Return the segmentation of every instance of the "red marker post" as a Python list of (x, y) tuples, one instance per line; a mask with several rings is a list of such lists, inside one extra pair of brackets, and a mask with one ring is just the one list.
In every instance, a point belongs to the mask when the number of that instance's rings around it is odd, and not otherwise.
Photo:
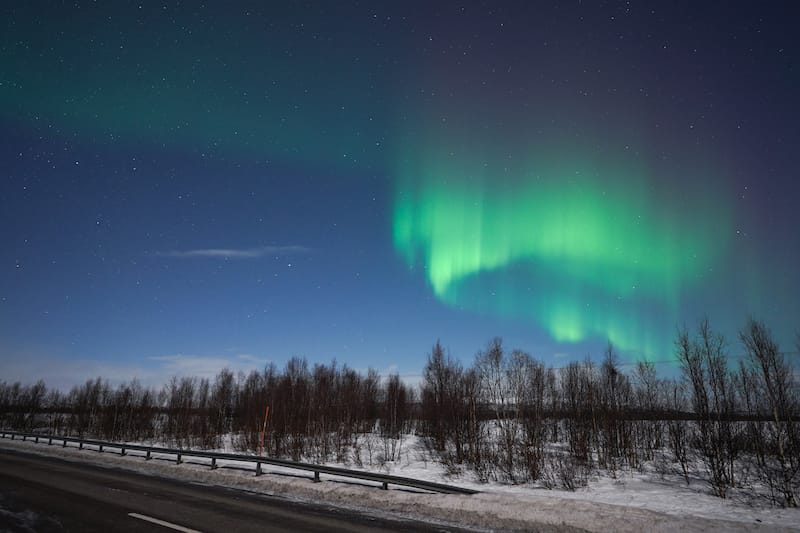
[(265, 437), (267, 423), (269, 411), (269, 406), (267, 405), (265, 410), (265, 414), (263, 426), (261, 434), (261, 439), (260, 443), (259, 456), (263, 456), (263, 451), (264, 447)]

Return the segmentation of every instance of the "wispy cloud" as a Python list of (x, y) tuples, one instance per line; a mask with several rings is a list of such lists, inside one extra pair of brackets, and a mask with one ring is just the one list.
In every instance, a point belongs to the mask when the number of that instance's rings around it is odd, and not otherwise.
[(247, 372), (251, 370), (261, 370), (268, 361), (250, 354), (240, 354), (232, 357), (224, 356), (201, 356), (182, 354), (153, 356), (147, 359), (155, 362), (162, 374), (213, 378), (223, 367), (235, 372), (242, 371)]
[(25, 384), (31, 384), (42, 378), (48, 387), (67, 391), (72, 387), (83, 383), (98, 376), (107, 381), (114, 387), (122, 383), (136, 379), (145, 386), (158, 388), (165, 384), (172, 375), (213, 379), (222, 368), (227, 368), (235, 373), (241, 372), (247, 373), (252, 370), (260, 371), (270, 362), (268, 358), (245, 353), (241, 354), (200, 355), (178, 354), (153, 356), (124, 361), (116, 360), (103, 361), (69, 358), (56, 358), (45, 356), (37, 356), (38, 365), (30, 365), (32, 354), (18, 353), (0, 358), (0, 381), (14, 382), (19, 381)]
[(30, 365), (30, 357), (16, 354), (0, 362), (0, 375), (9, 382), (19, 381), (25, 384), (33, 383), (40, 379), (44, 380), (47, 386), (66, 392), (73, 386), (83, 384), (88, 380), (97, 377), (108, 380), (112, 387), (135, 378), (144, 385), (157, 387), (163, 384), (166, 376), (161, 368), (152, 368), (153, 364), (143, 364), (139, 361), (124, 362), (114, 361), (103, 361), (69, 358), (54, 358), (46, 356), (37, 357), (37, 365)]
[(272, 255), (285, 255), (309, 253), (311, 249), (307, 247), (298, 245), (287, 245), (285, 246), (266, 246), (250, 248), (212, 248), (181, 250), (175, 250), (156, 252), (157, 256), (176, 258), (211, 258), (234, 259), (246, 259), (257, 258)]

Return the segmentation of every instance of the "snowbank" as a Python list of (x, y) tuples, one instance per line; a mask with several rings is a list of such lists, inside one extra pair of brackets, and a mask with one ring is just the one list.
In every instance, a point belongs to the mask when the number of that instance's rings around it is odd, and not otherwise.
[[(267, 466), (264, 476), (254, 477), (255, 463), (247, 471), (244, 463), (218, 462), (219, 469), (211, 471), (208, 460), (189, 458), (180, 466), (169, 456), (148, 461), (133, 452), (124, 457), (112, 452), (101, 453), (56, 445), (0, 439), (0, 447), (102, 465), (118, 467), (141, 473), (239, 489), (298, 500), (320, 502), (375, 514), (387, 514), (490, 530), (527, 529), (539, 524), (576, 527), (590, 531), (640, 532), (763, 531), (800, 531), (800, 510), (765, 508), (735, 500), (722, 500), (702, 493), (699, 487), (685, 488), (672, 481), (660, 483), (637, 476), (628, 476), (624, 481), (608, 479), (592, 481), (587, 488), (575, 492), (551, 491), (521, 486), (512, 487), (463, 482), (455, 483), (485, 491), (475, 496), (444, 495), (424, 493), (405, 488), (392, 488), (388, 491), (381, 490), (373, 483), (322, 475), (322, 483), (313, 483), (309, 475), (300, 471)], [(409, 452), (400, 462), (382, 464), (381, 471), (400, 475), (453, 483), (443, 475), (442, 467), (433, 463), (414, 460), (414, 454)]]

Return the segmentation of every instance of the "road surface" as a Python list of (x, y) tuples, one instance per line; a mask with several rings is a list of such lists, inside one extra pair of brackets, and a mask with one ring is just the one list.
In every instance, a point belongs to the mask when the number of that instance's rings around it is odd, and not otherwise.
[(452, 528), (421, 522), (363, 515), (329, 506), (301, 503), (280, 498), (144, 475), (123, 470), (77, 463), (0, 448), (0, 531), (32, 531), (41, 532), (74, 531), (88, 532), (95, 531), (145, 531), (222, 532), (227, 533), (257, 531), (325, 532), (424, 531), (457, 531)]

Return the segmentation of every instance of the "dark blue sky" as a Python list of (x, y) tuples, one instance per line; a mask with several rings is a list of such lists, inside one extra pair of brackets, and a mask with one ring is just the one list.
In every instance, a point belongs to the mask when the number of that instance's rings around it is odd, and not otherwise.
[(0, 211), (3, 241), (0, 256), (0, 379), (29, 381), (40, 376), (62, 387), (95, 375), (159, 383), (172, 373), (214, 374), (222, 365), (245, 370), (297, 356), (418, 376), (431, 345), (438, 338), (466, 363), (494, 335), (554, 365), (600, 354), (610, 338), (628, 359), (668, 360), (675, 329), (705, 316), (731, 340), (731, 354), (742, 353), (734, 335), (749, 313), (768, 322), (787, 351), (800, 327), (798, 137), (796, 8), (791, 4), (559, 2), (454, 3), (292, 2), (274, 6), (267, 3), (111, 3), (10, 2), (3, 5), (0, 38)]

